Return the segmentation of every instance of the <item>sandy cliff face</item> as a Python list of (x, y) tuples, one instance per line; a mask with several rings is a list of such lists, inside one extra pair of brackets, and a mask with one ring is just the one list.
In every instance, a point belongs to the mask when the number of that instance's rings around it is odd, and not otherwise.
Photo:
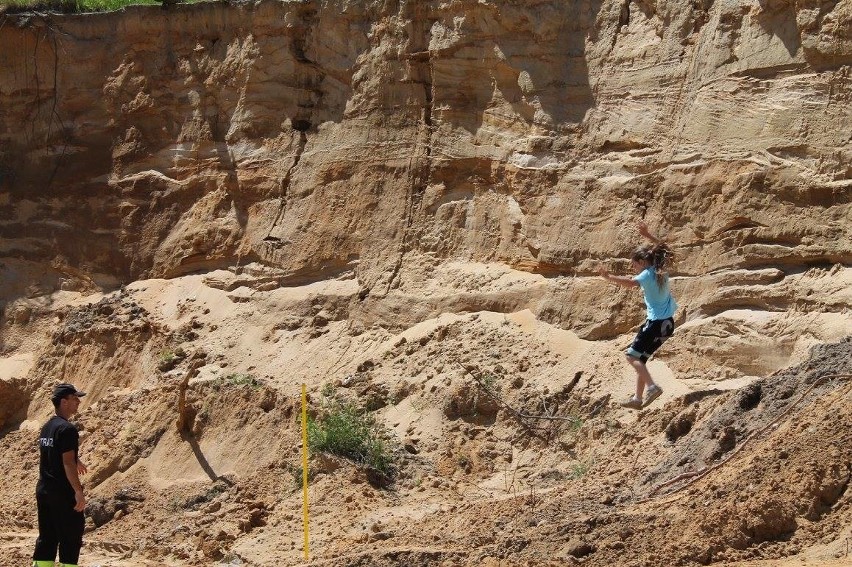
[(586, 274), (591, 260), (625, 252), (634, 239), (627, 226), (639, 211), (683, 246), (681, 272), (691, 276), (718, 269), (847, 262), (849, 257), (850, 65), (852, 55), (849, 2), (454, 2), (296, 2), (182, 7), (174, 10), (130, 9), (118, 14), (55, 17), (8, 16), (2, 29), (2, 179), (5, 253), (77, 268), (125, 281), (256, 261), (280, 269), (284, 280), (317, 279), (354, 268), (364, 288), (380, 296), (405, 283), (405, 269), (454, 258), (503, 262), (531, 272)]
[[(377, 415), (399, 439), (414, 438), (395, 494), (363, 488), (364, 477), (347, 465), (319, 463), (317, 539), (330, 564), (394, 564), (394, 551), (370, 551), (379, 540), (394, 539), (413, 564), (488, 565), (515, 556), (521, 562), (643, 565), (675, 538), (691, 540), (664, 553), (671, 565), (781, 557), (815, 546), (837, 560), (850, 509), (848, 436), (833, 438), (826, 428), (848, 429), (849, 399), (841, 379), (811, 387), (827, 373), (847, 374), (852, 294), (852, 4), (849, 0), (536, 0), (318, 0), (132, 8), (111, 14), (0, 15), (0, 458), (21, 490), (7, 505), (8, 531), (32, 529), (27, 435), (49, 409), (42, 394), (59, 375), (90, 390), (91, 411), (82, 416), (95, 496), (114, 508), (93, 539), (107, 560), (146, 557), (157, 564), (209, 564), (229, 553), (264, 566), (282, 548), (290, 565), (300, 558), (296, 493), (277, 500), (298, 455), (293, 385), (307, 381), (316, 402), (326, 384), (379, 404)], [(679, 303), (678, 330), (651, 368), (667, 390), (658, 410), (638, 420), (611, 402), (629, 389), (630, 377), (618, 354), (643, 315), (640, 299), (595, 277), (599, 262), (625, 274), (642, 218), (676, 246), (673, 287)], [(711, 466), (781, 414), (796, 418), (752, 443), (761, 449), (689, 493), (674, 520), (641, 502), (655, 486), (692, 467)], [(579, 433), (553, 427), (543, 438), (483, 397), (462, 362), (498, 378), (509, 403), (529, 413), (569, 412), (582, 418)], [(717, 488), (739, 480), (777, 515), (751, 509), (748, 521), (695, 524), (697, 496), (710, 493), (710, 518), (735, 518), (740, 494)], [(193, 435), (178, 435), (173, 428), (177, 384), (196, 350), (207, 362), (188, 390)], [(788, 453), (805, 488), (775, 498), (785, 473), (761, 474), (777, 451)], [(533, 488), (567, 492), (546, 509), (537, 502)], [(799, 363), (764, 383), (755, 400), (737, 389)], [(17, 561), (25, 555), (3, 539), (0, 558)], [(243, 389), (232, 379), (251, 375), (261, 386)], [(256, 436), (276, 439), (270, 452), (258, 451)], [(179, 512), (183, 528), (171, 526), (162, 509)], [(422, 539), (412, 526), (428, 526), (429, 547)], [(458, 541), (444, 533), (451, 520), (458, 528)], [(577, 468), (593, 472), (576, 488)], [(625, 543), (639, 554), (624, 561)], [(344, 500), (346, 530), (337, 524)]]
[[(4, 255), (54, 267), (37, 282), (13, 268), (4, 279), (8, 299), (65, 290), (108, 288), (140, 278), (167, 277), (219, 268), (263, 270), (264, 285), (298, 285), (340, 276), (358, 279), (358, 302), (348, 317), (399, 329), (446, 311), (531, 309), (542, 319), (594, 339), (629, 332), (641, 307), (618, 292), (602, 304), (593, 271), (600, 260), (625, 256), (637, 241), (632, 225), (642, 216), (677, 244), (681, 321), (712, 317), (739, 307), (773, 313), (802, 309), (816, 314), (807, 332), (825, 340), (824, 319), (848, 304), (851, 211), (850, 4), (845, 2), (299, 2), (189, 6), (169, 10), (131, 9), (112, 14), (66, 16), (9, 16), (0, 30), (2, 46), (0, 182)], [(545, 279), (490, 291), (445, 283), (447, 262), (498, 263)], [(794, 340), (762, 327), (789, 355)], [(733, 324), (757, 328), (735, 314)]]

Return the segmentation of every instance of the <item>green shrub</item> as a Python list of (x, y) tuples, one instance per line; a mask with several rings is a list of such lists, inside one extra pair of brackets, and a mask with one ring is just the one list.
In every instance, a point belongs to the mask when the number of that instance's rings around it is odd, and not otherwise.
[(309, 448), (313, 451), (327, 452), (373, 468), (390, 478), (393, 472), (393, 458), (387, 442), (382, 436), (374, 419), (353, 405), (335, 400), (317, 421), (309, 418), (308, 427)]
[(161, 352), (157, 366), (160, 371), (165, 372), (169, 371), (176, 367), (181, 362), (182, 358), (178, 352), (168, 349)]
[(336, 390), (335, 386), (332, 382), (328, 382), (323, 385), (321, 391), (321, 395), (325, 402), (329, 402), (334, 400), (336, 396)]
[(222, 379), (225, 385), (238, 387), (243, 386), (248, 386), (254, 388), (258, 388), (262, 385), (257, 378), (250, 374), (233, 373), (225, 376)]
[(578, 461), (573, 463), (571, 467), (570, 478), (575, 480), (583, 477), (589, 472), (592, 467), (594, 463), (593, 459), (590, 459), (586, 461)]
[[(295, 465), (291, 463), (286, 463), (285, 468), (292, 478), (292, 489), (295, 490), (301, 489), (303, 485), (303, 469), (302, 465)], [(309, 483), (315, 478), (314, 471), (309, 468), (308, 469), (308, 479)]]
[(569, 432), (573, 433), (577, 433), (582, 427), (584, 423), (584, 420), (578, 417), (574, 416), (569, 416), (568, 427)]
[[(30, 11), (28, 10), (72, 13), (116, 11), (128, 6), (139, 5), (162, 5), (161, 0), (0, 0), (0, 6), (8, 6), (11, 12)], [(205, 0), (180, 0), (176, 3), (197, 3)]]
[(203, 493), (187, 499), (182, 505), (183, 508), (190, 509), (197, 509), (202, 505), (211, 501), (227, 490), (227, 485), (218, 482), (206, 489)]
[(0, 0), (0, 6), (8, 6), (11, 11), (17, 12), (30, 10), (69, 13), (97, 12), (118, 10), (131, 5), (161, 5), (160, 0)]
[(217, 391), (223, 388), (248, 387), (255, 389), (262, 387), (262, 382), (252, 374), (235, 373), (231, 373), (226, 375), (217, 377), (212, 383), (212, 388)]
[(492, 373), (487, 373), (481, 376), (481, 384), (488, 390), (493, 392), (500, 389), (497, 387), (497, 376)]

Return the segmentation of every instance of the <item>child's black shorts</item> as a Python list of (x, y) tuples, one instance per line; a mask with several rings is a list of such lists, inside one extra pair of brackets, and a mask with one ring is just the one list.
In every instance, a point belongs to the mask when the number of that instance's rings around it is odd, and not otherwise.
[(639, 330), (631, 346), (626, 350), (626, 354), (639, 359), (645, 364), (657, 349), (673, 334), (675, 328), (673, 318), (660, 320), (647, 320)]

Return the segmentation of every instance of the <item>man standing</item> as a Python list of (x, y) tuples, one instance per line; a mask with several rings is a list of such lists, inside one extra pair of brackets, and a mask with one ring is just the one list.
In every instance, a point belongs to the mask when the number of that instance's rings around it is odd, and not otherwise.
[(67, 420), (78, 410), (80, 398), (86, 395), (71, 384), (61, 383), (54, 387), (51, 399), (55, 408), (55, 414), (42, 428), (39, 439), (40, 457), (40, 475), (36, 490), (39, 533), (33, 556), (33, 567), (53, 567), (58, 548), (60, 567), (77, 567), (84, 528), (84, 510), (86, 503), (79, 475), (87, 473), (87, 467), (78, 459), (79, 439), (78, 429)]

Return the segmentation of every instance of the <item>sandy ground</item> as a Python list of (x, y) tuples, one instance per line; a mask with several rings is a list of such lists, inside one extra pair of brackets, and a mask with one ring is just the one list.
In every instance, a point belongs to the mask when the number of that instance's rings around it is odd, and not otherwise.
[[(760, 375), (750, 373), (754, 343), (745, 335), (742, 360), (726, 355), (725, 366), (745, 369), (735, 377), (697, 356), (686, 356), (705, 320), (691, 320), (667, 344), (649, 368), (666, 393), (642, 413), (623, 409), (615, 403), (632, 392), (632, 375), (619, 354), (632, 337), (593, 342), (537, 319), (531, 312), (447, 312), (397, 332), (358, 319), (355, 280), (342, 279), (295, 288), (260, 289), (250, 283), (233, 286), (233, 273), (137, 282), (110, 296), (61, 295), (31, 316), (28, 326), (5, 323), (2, 379), (9, 389), (0, 463), (11, 495), (0, 504), (0, 564), (26, 564), (36, 534), (32, 490), (37, 474), (31, 439), (51, 410), (44, 395), (53, 379), (67, 379), (90, 392), (76, 420), (81, 429), (81, 457), (88, 463), (89, 523), (81, 564), (89, 566), (303, 565), (301, 498), (298, 471), (301, 447), (299, 389), (308, 385), (313, 416), (334, 396), (371, 408), (389, 438), (397, 467), (392, 483), (376, 484), (367, 470), (343, 459), (315, 454), (311, 459), (311, 565), (689, 565), (838, 567), (851, 564), (846, 549), (852, 536), (849, 486), (852, 439), (851, 343), (842, 337), (850, 315), (823, 316), (783, 354), (784, 367)], [(745, 325), (755, 333), (787, 333), (774, 316), (732, 312), (714, 316)], [(205, 358), (186, 386), (189, 430), (177, 432), (179, 387), (195, 354)], [(544, 284), (489, 266), (500, 286)], [(716, 339), (720, 349), (731, 341), (727, 334)]]

